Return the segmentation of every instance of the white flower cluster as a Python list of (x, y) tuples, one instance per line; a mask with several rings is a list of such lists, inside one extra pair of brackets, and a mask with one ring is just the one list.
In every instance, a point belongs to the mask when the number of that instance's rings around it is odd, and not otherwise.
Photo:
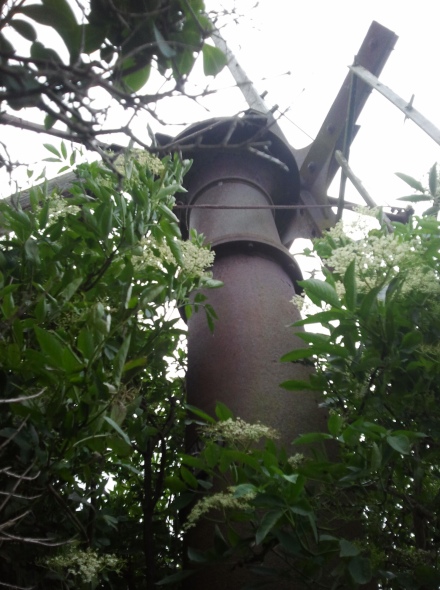
[(234, 488), (232, 487), (226, 492), (221, 492), (205, 497), (198, 501), (192, 509), (184, 526), (184, 529), (187, 530), (195, 526), (196, 522), (206, 514), (212, 510), (220, 510), (224, 511), (231, 510), (244, 510), (252, 508), (249, 503), (255, 496), (255, 493), (251, 492), (239, 497), (234, 497)]
[(81, 210), (79, 206), (69, 204), (69, 200), (64, 198), (59, 195), (54, 194), (49, 200), (49, 218), (52, 224), (59, 219), (59, 218), (68, 214), (76, 215)]
[(215, 439), (221, 439), (230, 444), (234, 444), (247, 445), (258, 441), (262, 438), (279, 438), (278, 432), (272, 428), (264, 425), (260, 423), (250, 424), (239, 418), (234, 419), (230, 418), (226, 420), (218, 422), (215, 424), (203, 426), (201, 430), (204, 436)]
[(303, 310), (305, 302), (305, 298), (304, 293), (300, 295), (296, 294), (292, 297), (291, 302), (299, 311)]
[(183, 263), (182, 271), (184, 272), (187, 277), (194, 278), (205, 276), (205, 270), (213, 265), (215, 253), (207, 248), (198, 246), (190, 241), (185, 241), (180, 244), (182, 253)]
[(325, 231), (324, 235), (337, 240), (341, 238), (345, 239), (349, 238), (356, 239), (366, 235), (371, 229), (380, 227), (378, 220), (380, 216), (381, 212), (380, 208), (372, 208), (359, 206), (354, 209), (353, 213), (358, 214), (347, 221), (346, 219), (338, 221), (333, 227)]
[(44, 562), (46, 566), (55, 571), (63, 571), (67, 575), (78, 576), (85, 583), (90, 583), (97, 578), (98, 574), (105, 569), (118, 572), (124, 564), (124, 561), (112, 554), (99, 555), (94, 551), (90, 549), (84, 551), (77, 549), (71, 549), (70, 551), (47, 559)]
[(343, 277), (352, 260), (356, 260), (357, 284), (359, 291), (368, 290), (382, 283), (385, 278), (390, 278), (400, 271), (416, 268), (419, 264), (420, 244), (416, 239), (404, 241), (395, 233), (384, 235), (372, 235), (357, 241), (352, 241), (341, 247), (333, 250), (331, 256), (327, 258), (326, 263), (336, 273)]
[(155, 242), (150, 238), (143, 238), (138, 245), (142, 252), (133, 256), (132, 261), (134, 268), (139, 271), (145, 270), (148, 267), (161, 268), (163, 263), (170, 263), (175, 264), (175, 259), (169, 247), (166, 243), (159, 243)]
[[(200, 247), (196, 244), (190, 241), (179, 241), (177, 245), (180, 249), (182, 256), (182, 262), (179, 272), (186, 278), (199, 278), (207, 276), (206, 269), (213, 265), (214, 259), (214, 252), (205, 247)], [(165, 242), (161, 243), (153, 243), (150, 238), (144, 238), (139, 244), (142, 249), (142, 254), (133, 256), (132, 261), (136, 270), (141, 271), (148, 267), (161, 268), (164, 263), (168, 263), (179, 267), (179, 265), (170, 248)]]
[(159, 158), (145, 150), (137, 149), (131, 149), (126, 153), (122, 154), (115, 159), (114, 166), (118, 172), (123, 175), (125, 174), (125, 167), (127, 159), (131, 158), (136, 161), (142, 166), (148, 169), (154, 174), (158, 176), (163, 172), (164, 166)]
[(292, 466), (295, 470), (296, 469), (304, 462), (305, 458), (305, 456), (301, 453), (296, 453), (295, 455), (291, 456), (287, 459), (288, 464)]

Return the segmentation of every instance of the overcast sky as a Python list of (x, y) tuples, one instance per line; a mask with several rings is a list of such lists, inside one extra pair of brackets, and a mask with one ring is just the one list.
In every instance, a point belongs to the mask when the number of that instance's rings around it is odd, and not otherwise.
[[(267, 91), (268, 107), (278, 104), (281, 112), (286, 112), (280, 123), (291, 144), (298, 148), (309, 144), (319, 129), (371, 24), (375, 20), (394, 31), (400, 37), (379, 79), (408, 101), (415, 94), (414, 107), (440, 128), (440, 85), (439, 76), (440, 38), (440, 4), (435, 0), (420, 0), (413, 2), (402, 0), (371, 0), (364, 2), (353, 0), (308, 0), (301, 2), (294, 0), (261, 0), (256, 4), (256, 0), (206, 0), (208, 7), (216, 10), (222, 5), (228, 8), (236, 7), (238, 20), (228, 19), (222, 33), (259, 92)], [(397, 170), (421, 179), (433, 163), (440, 159), (438, 146), (409, 120), (404, 123), (404, 115), (383, 97), (373, 91), (359, 121), (362, 127), (352, 146), (350, 164), (377, 202), (384, 205), (396, 203), (395, 198), (408, 193), (405, 184), (393, 175)], [(246, 108), (239, 90), (231, 90), (234, 82), (226, 71), (214, 82), (219, 92), (201, 101), (203, 107), (192, 101), (176, 99), (163, 104), (162, 111), (164, 120), (190, 123), (206, 117), (232, 115)], [(47, 140), (59, 146), (59, 140), (32, 136), (31, 141), (15, 129), (9, 134), (3, 132), (3, 137), (20, 157), (35, 161), (44, 156), (36, 147)], [(182, 127), (158, 128), (153, 124), (154, 130), (167, 131), (175, 135)], [(348, 187), (347, 198), (353, 200), (359, 199), (355, 190)], [(206, 78), (200, 74), (198, 78), (201, 86), (206, 85)], [(337, 185), (330, 189), (331, 196), (337, 196)], [(145, 91), (152, 91), (148, 84)]]
[[(223, 29), (223, 34), (241, 64), (260, 92), (267, 91), (266, 101), (269, 107), (278, 104), (282, 112), (289, 109), (280, 124), (294, 147), (304, 147), (316, 135), (324, 119), (373, 20), (391, 29), (400, 37), (379, 79), (407, 101), (415, 94), (413, 106), (440, 128), (440, 3), (435, 0), (404, 1), (400, 0), (370, 0), (366, 2), (355, 0), (308, 0), (304, 2), (293, 0), (261, 0), (256, 4), (256, 0), (231, 0), (222, 4), (236, 7), (239, 17), (236, 25), (231, 23)], [(350, 160), (353, 169), (379, 204), (396, 203), (395, 198), (412, 191), (393, 174), (397, 171), (421, 178), (439, 157), (440, 147), (411, 121), (404, 121), (404, 114), (374, 90), (359, 120), (362, 127), (353, 144)], [(225, 91), (210, 100), (214, 115), (233, 114), (240, 104), (235, 94)], [(217, 82), (220, 86), (228, 87), (227, 75)], [(218, 8), (218, 2), (208, 0), (207, 4)], [(355, 191), (350, 189), (347, 195), (355, 197)], [(333, 197), (338, 190), (332, 187)]]

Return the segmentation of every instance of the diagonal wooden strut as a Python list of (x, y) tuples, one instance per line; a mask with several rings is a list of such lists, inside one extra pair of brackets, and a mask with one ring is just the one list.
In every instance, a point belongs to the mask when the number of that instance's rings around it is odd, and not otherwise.
[[(315, 139), (310, 146), (302, 150), (291, 148), (300, 169), (302, 187), (300, 199), (303, 204), (311, 206), (307, 213), (307, 218), (295, 219), (282, 236), (284, 245), (289, 246), (296, 237), (311, 237), (319, 233), (324, 227), (332, 225), (334, 217), (330, 209), (312, 208), (313, 204), (328, 205), (327, 190), (340, 166), (334, 157), (334, 152), (342, 147), (347, 121), (352, 73), (350, 72), (347, 76)], [(380, 74), (398, 38), (392, 31), (373, 21), (356, 57), (356, 65), (361, 65), (376, 76)], [(285, 136), (273, 115), (232, 53), (218, 31), (211, 35), (215, 43), (228, 57), (228, 66), (237, 84), (251, 108), (264, 114), (267, 118), (271, 131), (287, 143)], [(362, 80), (358, 82), (354, 101), (352, 123), (354, 125), (362, 110), (371, 91), (371, 86)], [(348, 135), (352, 141), (358, 129), (354, 126), (353, 132)]]
[(388, 87), (383, 84), (369, 71), (360, 65), (349, 67), (352, 72), (372, 88), (376, 90), (395, 105), (405, 114), (405, 118), (409, 118), (415, 123), (438, 144), (440, 145), (440, 130), (412, 106), (412, 99), (408, 102), (396, 94)]

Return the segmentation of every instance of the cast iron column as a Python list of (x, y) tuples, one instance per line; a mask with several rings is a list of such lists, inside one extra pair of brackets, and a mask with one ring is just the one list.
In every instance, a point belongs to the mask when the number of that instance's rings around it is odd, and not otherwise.
[[(289, 147), (266, 128), (267, 118), (250, 113), (242, 119), (219, 119), (193, 126), (177, 139), (184, 155), (194, 159), (193, 165), (185, 180), (187, 191), (185, 203), (191, 206), (182, 217), (182, 229), (184, 234), (193, 228), (204, 234), (216, 254), (213, 270), (214, 277), (224, 282), (223, 288), (208, 291), (207, 295), (218, 316), (213, 334), (209, 329), (203, 312), (193, 314), (188, 323), (188, 363), (187, 386), (188, 402), (213, 415), (216, 403), (220, 401), (227, 405), (235, 415), (251, 423), (257, 421), (275, 428), (280, 432), (283, 445), (288, 446), (297, 435), (310, 431), (318, 431), (324, 428), (324, 418), (311, 392), (288, 392), (278, 385), (288, 379), (307, 379), (307, 368), (297, 364), (279, 362), (282, 355), (305, 344), (295, 334), (290, 325), (301, 317), (290, 300), (297, 290), (296, 281), (301, 279), (300, 270), (287, 249), (282, 246), (281, 237), (296, 211), (270, 208), (274, 205), (294, 205), (299, 199), (299, 175), (297, 165)], [(223, 567), (189, 579), (187, 587), (193, 590), (239, 589), (249, 577), (241, 569), (230, 571)], [(204, 550), (211, 541), (212, 531), (200, 526), (191, 537), (189, 543)], [(189, 432), (188, 452), (195, 448), (196, 433)]]

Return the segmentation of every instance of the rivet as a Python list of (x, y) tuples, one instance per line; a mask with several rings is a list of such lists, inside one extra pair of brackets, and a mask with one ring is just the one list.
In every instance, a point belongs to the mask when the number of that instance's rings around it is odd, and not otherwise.
[(316, 171), (316, 163), (312, 161), (312, 162), (309, 163), (307, 167), (308, 171), (312, 174)]
[(331, 135), (333, 135), (335, 131), (335, 126), (333, 124), (329, 124), (327, 127), (327, 132)]

